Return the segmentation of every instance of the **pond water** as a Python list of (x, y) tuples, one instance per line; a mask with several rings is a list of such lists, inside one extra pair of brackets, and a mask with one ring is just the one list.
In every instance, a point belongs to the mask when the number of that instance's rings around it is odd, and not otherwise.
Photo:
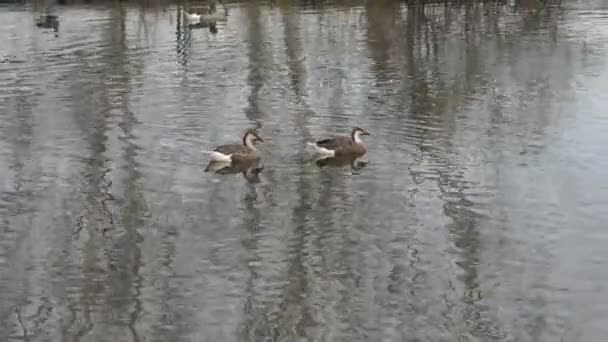
[[(226, 3), (227, 17), (217, 25), (217, 32), (184, 24), (184, 6), (106, 3), (49, 6), (55, 16), (37, 21), (45, 7), (35, 3), (0, 4), (0, 335), (3, 341), (585, 341), (599, 341), (608, 334), (608, 100), (608, 6), (601, 1), (522, 1), (416, 6), (394, 1), (247, 1)], [(254, 127), (262, 137), (263, 169), (258, 174), (205, 172), (209, 150), (219, 144), (239, 142), (245, 129)], [(321, 165), (311, 160), (305, 142), (348, 133), (354, 125), (368, 129), (366, 163), (357, 168), (347, 165)]]

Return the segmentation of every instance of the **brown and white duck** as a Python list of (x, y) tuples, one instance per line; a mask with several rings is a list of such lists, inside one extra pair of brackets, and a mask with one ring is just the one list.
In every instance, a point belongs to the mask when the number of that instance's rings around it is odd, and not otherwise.
[(258, 149), (256, 148), (255, 143), (259, 142), (263, 142), (263, 140), (254, 129), (247, 129), (242, 138), (242, 144), (231, 144), (216, 146), (209, 154), (212, 162), (222, 162), (227, 163), (260, 159), (260, 154)]
[(193, 13), (185, 12), (185, 17), (189, 22), (194, 23), (206, 24), (207, 25), (211, 24), (215, 24), (220, 21), (227, 21), (228, 11), (222, 1), (224, 9), (224, 13), (217, 12), (216, 7), (215, 1), (210, 4), (209, 8), (205, 9), (202, 13), (191, 12)]
[(320, 140), (313, 143), (307, 143), (314, 148), (315, 155), (316, 154), (329, 157), (352, 154), (355, 155), (362, 155), (366, 153), (366, 149), (361, 138), (363, 136), (372, 134), (363, 129), (355, 126), (352, 130), (350, 135), (345, 137), (337, 137)]

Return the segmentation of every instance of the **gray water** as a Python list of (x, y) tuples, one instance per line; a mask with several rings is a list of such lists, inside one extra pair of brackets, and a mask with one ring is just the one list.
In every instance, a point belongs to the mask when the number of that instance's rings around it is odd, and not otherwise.
[[(109, 4), (50, 6), (60, 23), (56, 30), (35, 25), (44, 6), (33, 4), (2, 4), (0, 10), (0, 341), (598, 341), (608, 335), (608, 15), (604, 1), (554, 1), (544, 5), (534, 1), (413, 6), (393, 1), (275, 2), (228, 3), (228, 16), (215, 35), (206, 28), (186, 28), (180, 5)], [(238, 142), (244, 129), (256, 126), (262, 137), (263, 170), (258, 174), (204, 172), (208, 157), (204, 152), (219, 144)], [(370, 130), (364, 167), (321, 165), (311, 161), (305, 143), (322, 137), (347, 134), (354, 125)]]

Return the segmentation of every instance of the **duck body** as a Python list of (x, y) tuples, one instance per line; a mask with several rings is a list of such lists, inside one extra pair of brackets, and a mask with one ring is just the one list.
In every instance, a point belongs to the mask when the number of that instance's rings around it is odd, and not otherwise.
[(227, 145), (221, 145), (216, 147), (210, 154), (211, 160), (219, 162), (229, 162), (241, 161), (254, 160), (259, 159), (259, 151), (256, 149), (248, 148), (250, 147), (237, 144), (229, 144)]
[(186, 11), (185, 16), (185, 17), (188, 21), (193, 22), (200, 22), (202, 17), (200, 14), (194, 13), (187, 13)]
[(309, 143), (314, 149), (316, 155), (329, 157), (351, 155), (363, 155), (366, 153), (366, 149), (360, 137), (364, 135), (371, 135), (368, 132), (358, 127), (354, 127), (349, 137), (342, 137), (330, 138), (317, 141), (313, 143)]
[(59, 28), (59, 20), (57, 16), (55, 15), (49, 14), (45, 14), (47, 15), (41, 15), (36, 21), (36, 26), (40, 28), (47, 29), (53, 29), (54, 32), (57, 33)]
[(216, 23), (220, 21), (224, 21), (227, 19), (225, 15), (226, 14), (221, 14), (217, 12), (212, 13), (200, 14), (200, 22), (205, 24)]
[(190, 13), (186, 12), (185, 15), (186, 19), (191, 22), (195, 22), (206, 25), (213, 24), (217, 23), (219, 21), (223, 21), (227, 20), (228, 13), (226, 8), (224, 6), (224, 13), (219, 13), (216, 9), (215, 3), (213, 2), (210, 7), (206, 9), (201, 13)]
[(210, 161), (226, 163), (251, 161), (260, 159), (260, 154), (254, 143), (263, 141), (253, 129), (249, 129), (244, 133), (242, 144), (228, 144), (215, 147), (210, 153)]

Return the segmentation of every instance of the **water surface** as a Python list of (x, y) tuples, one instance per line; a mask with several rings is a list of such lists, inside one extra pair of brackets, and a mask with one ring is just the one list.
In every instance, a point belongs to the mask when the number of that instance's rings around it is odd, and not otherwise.
[[(60, 25), (48, 28), (35, 26), (44, 7), (32, 3), (0, 5), (0, 190), (0, 336), (10, 341), (598, 341), (608, 334), (608, 234), (605, 226), (608, 219), (608, 95), (608, 7), (601, 1), (554, 1), (542, 6), (531, 1), (414, 6), (386, 0), (318, 2), (231, 2), (216, 35), (205, 28), (187, 28), (179, 5), (109, 4), (50, 6)], [(238, 142), (244, 129), (256, 126), (265, 140), (263, 170), (258, 174), (204, 172), (208, 157), (203, 152), (218, 144)], [(320, 166), (310, 161), (304, 142), (330, 135), (347, 134), (353, 125), (368, 129), (366, 167)]]

